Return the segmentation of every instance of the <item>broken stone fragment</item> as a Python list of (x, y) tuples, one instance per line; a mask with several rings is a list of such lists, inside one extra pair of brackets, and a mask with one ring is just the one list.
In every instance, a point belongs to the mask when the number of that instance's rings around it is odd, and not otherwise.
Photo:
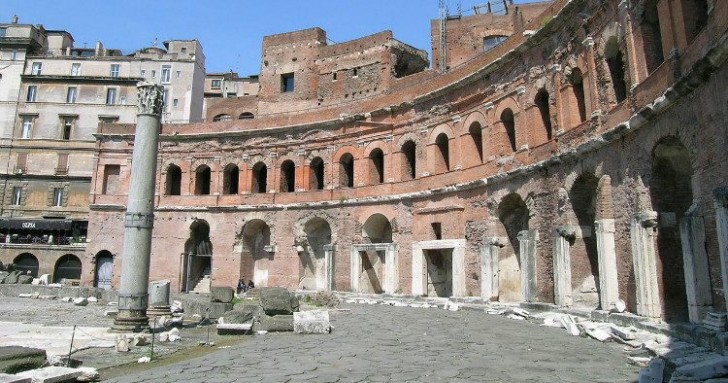
[(128, 340), (125, 335), (121, 334), (116, 336), (115, 340), (116, 350), (118, 352), (129, 352), (130, 349), (130, 345)]
[(306, 311), (296, 312), (293, 314), (294, 324), (294, 332), (300, 334), (326, 334), (331, 332), (331, 326), (329, 316), (329, 312), (325, 310), (313, 310), (311, 311)]
[(88, 301), (87, 298), (80, 297), (73, 300), (73, 304), (77, 306), (84, 306), (88, 305)]

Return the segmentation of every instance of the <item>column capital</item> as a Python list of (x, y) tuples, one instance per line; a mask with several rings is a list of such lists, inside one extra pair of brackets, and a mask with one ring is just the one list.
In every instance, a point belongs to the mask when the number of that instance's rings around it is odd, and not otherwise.
[(728, 208), (728, 186), (724, 186), (713, 189), (713, 193), (716, 204), (723, 207)]
[(634, 219), (640, 223), (642, 227), (648, 228), (652, 227), (653, 228), (657, 226), (658, 213), (655, 211), (640, 211), (642, 212), (637, 212), (633, 215)]
[(137, 115), (148, 115), (161, 116), (163, 105), (163, 88), (161, 85), (157, 85), (150, 82), (139, 82), (137, 85), (138, 92), (137, 97)]
[(576, 231), (574, 227), (570, 226), (561, 226), (555, 228), (554, 232), (558, 235), (571, 242), (572, 241), (576, 238)]

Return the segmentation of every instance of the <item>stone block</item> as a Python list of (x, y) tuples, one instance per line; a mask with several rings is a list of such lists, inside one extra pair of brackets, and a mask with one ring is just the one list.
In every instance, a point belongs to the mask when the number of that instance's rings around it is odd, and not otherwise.
[(639, 373), (639, 383), (663, 383), (663, 377), (665, 364), (663, 360), (658, 358), (656, 358), (651, 360), (648, 367), (642, 369)]
[(32, 284), (33, 278), (32, 276), (28, 275), (19, 275), (18, 278), (17, 283), (20, 284)]
[(239, 324), (251, 322), (254, 318), (260, 316), (260, 307), (256, 305), (236, 305), (233, 310), (223, 313), (224, 322), (227, 324)]
[(233, 324), (229, 324), (225, 323), (226, 324), (218, 324), (216, 327), (218, 335), (240, 335), (251, 334), (252, 323), (239, 324), (237, 323)]
[(30, 377), (33, 383), (54, 383), (71, 381), (75, 381), (79, 376), (83, 375), (83, 371), (77, 369), (71, 368), (51, 366), (24, 372), (16, 375), (24, 377)]
[(223, 316), (225, 312), (232, 310), (233, 306), (233, 303), (215, 302), (210, 302), (209, 310), (206, 316), (211, 319), (215, 319), (219, 318)]
[(295, 294), (289, 292), (287, 289), (278, 287), (273, 287), (269, 288), (262, 288), (260, 291), (260, 304), (264, 312), (269, 316), (282, 315), (290, 315), (299, 310), (299, 302)]
[(261, 330), (271, 332), (283, 332), (294, 331), (294, 319), (293, 315), (279, 315), (271, 316), (263, 315), (260, 319), (260, 328), (257, 330)]
[(32, 383), (32, 379), (28, 377), (20, 377), (16, 375), (6, 374), (0, 373), (0, 383)]
[(211, 302), (218, 302), (229, 303), (233, 301), (235, 291), (229, 287), (211, 287), (210, 296), (211, 298)]
[(15, 284), (18, 282), (18, 278), (21, 274), (21, 272), (16, 270), (9, 273), (6, 277), (4, 283), (7, 284)]
[(294, 312), (293, 316), (294, 320), (294, 332), (300, 334), (326, 334), (331, 332), (331, 326), (329, 316), (329, 312), (325, 310), (313, 310), (309, 311)]
[(5, 373), (10, 374), (28, 370), (38, 368), (46, 363), (47, 359), (46, 351), (41, 349), (16, 346), (7, 346), (3, 347), (0, 347), (0, 373)]
[(73, 304), (77, 306), (84, 306), (88, 305), (88, 301), (86, 298), (80, 297), (82, 298), (77, 298), (73, 300)]
[(721, 377), (728, 375), (728, 357), (721, 357), (717, 358), (684, 365), (677, 368), (673, 376), (674, 377), (681, 377), (694, 378), (700, 380), (704, 380)]

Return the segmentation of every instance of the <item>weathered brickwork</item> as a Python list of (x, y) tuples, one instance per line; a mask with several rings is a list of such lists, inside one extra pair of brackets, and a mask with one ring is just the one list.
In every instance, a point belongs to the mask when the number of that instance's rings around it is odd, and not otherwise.
[[(272, 115), (253, 120), (162, 127), (151, 272), (152, 279), (170, 278), (174, 290), (190, 290), (207, 269), (214, 285), (233, 286), (242, 275), (260, 285), (307, 289), (482, 297), (486, 300), (546, 302), (578, 307), (609, 309), (620, 298), (631, 312), (661, 320), (698, 322), (706, 309), (725, 310), (721, 249), (727, 242), (717, 234), (716, 221), (724, 212), (713, 191), (725, 186), (728, 86), (728, 3), (714, 2), (703, 19), (694, 37), (674, 40), (666, 31), (687, 29), (685, 18), (659, 18), (663, 52), (692, 52), (664, 55), (662, 64), (642, 51), (656, 52), (654, 33), (646, 38), (644, 8), (656, 5), (658, 13), (681, 12), (665, 1), (628, 3), (615, 1), (558, 0), (499, 45), (437, 75), (433, 69), (395, 80), (388, 93), (288, 116)], [(99, 155), (92, 183), (89, 241), (84, 266), (103, 250), (115, 254), (114, 283), (118, 283), (123, 216), (133, 135), (132, 126), (105, 126), (98, 140)], [(286, 105), (311, 102), (321, 91), (317, 74)], [(324, 37), (316, 30), (297, 32), (294, 41), (310, 40), (296, 56), (313, 60), (308, 47)], [(265, 41), (273, 47), (292, 43), (279, 34)], [(267, 60), (281, 60), (282, 50), (270, 49)], [(104, 177), (104, 170), (119, 166), (119, 177)], [(93, 281), (93, 267), (84, 267), (84, 283)], [(556, 274), (554, 265), (565, 262), (569, 267)]]

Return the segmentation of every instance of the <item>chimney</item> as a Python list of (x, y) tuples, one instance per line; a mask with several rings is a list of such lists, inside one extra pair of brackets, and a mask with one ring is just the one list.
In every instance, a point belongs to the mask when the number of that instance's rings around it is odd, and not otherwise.
[(13, 15), (11, 22), (11, 24), (16, 25), (18, 24), (18, 17), (17, 15)]

